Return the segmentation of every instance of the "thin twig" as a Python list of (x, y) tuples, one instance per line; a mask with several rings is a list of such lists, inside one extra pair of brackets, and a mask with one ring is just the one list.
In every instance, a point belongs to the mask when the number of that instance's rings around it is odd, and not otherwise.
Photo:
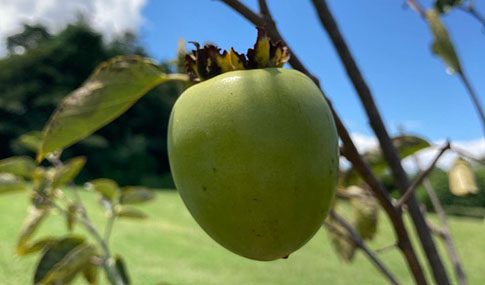
[(356, 246), (362, 250), (373, 263), (389, 280), (393, 284), (400, 284), (393, 275), (380, 260), (375, 253), (370, 250), (367, 246), (363, 240), (353, 227), (342, 217), (332, 210), (331, 209), (330, 216), (344, 228), (345, 228), (349, 235), (348, 235), (351, 240)]
[(396, 203), (396, 208), (401, 209), (404, 204), (407, 203), (408, 200), (414, 192), (418, 187), (434, 168), (437, 162), (440, 158), (450, 147), (450, 143), (448, 141), (446, 144), (437, 155), (429, 167), (423, 172), (422, 172), (416, 180), (406, 191)]
[(386, 246), (375, 250), (376, 253), (380, 253), (379, 254), (389, 250), (393, 249), (397, 247), (397, 244), (393, 244)]

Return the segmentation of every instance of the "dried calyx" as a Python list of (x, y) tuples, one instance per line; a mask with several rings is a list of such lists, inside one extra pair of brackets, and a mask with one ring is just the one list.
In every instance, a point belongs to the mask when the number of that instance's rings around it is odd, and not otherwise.
[(185, 60), (188, 74), (193, 81), (203, 81), (229, 71), (240, 70), (256, 69), (272, 67), (281, 67), (289, 60), (289, 52), (287, 47), (280, 41), (275, 43), (271, 41), (262, 27), (257, 27), (258, 31), (258, 36), (255, 44), (253, 48), (248, 50), (246, 55), (237, 53), (232, 47), (229, 52), (225, 50), (221, 53), (221, 49), (213, 45), (205, 45), (202, 49), (197, 42), (191, 42), (197, 47), (192, 53), (186, 55)]

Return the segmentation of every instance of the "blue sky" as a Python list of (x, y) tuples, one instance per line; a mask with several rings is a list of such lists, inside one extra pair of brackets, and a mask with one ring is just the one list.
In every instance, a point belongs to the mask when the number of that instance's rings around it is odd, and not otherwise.
[[(482, 134), (478, 117), (469, 97), (457, 76), (451, 76), (446, 73), (444, 64), (430, 51), (431, 34), (426, 24), (412, 10), (403, 8), (403, 1), (376, 0), (372, 1), (346, 1), (328, 0), (329, 4), (354, 55), (372, 91), (388, 128), (396, 135), (398, 125), (404, 125), (407, 130), (434, 140), (449, 138), (453, 140), (469, 140), (481, 138)], [(144, 21), (139, 30), (140, 37), (151, 55), (158, 60), (172, 59), (175, 55), (178, 39), (182, 36), (186, 41), (211, 42), (227, 49), (232, 46), (243, 52), (254, 43), (256, 31), (250, 23), (219, 1), (205, 0), (151, 1), (147, 2), (141, 11)], [(268, 0), (269, 6), (283, 35), (293, 50), (316, 76), (320, 78), (323, 87), (351, 132), (368, 135), (372, 133), (363, 110), (327, 35), (323, 30), (309, 1), (279, 0)], [(480, 97), (481, 101), (485, 103), (485, 33), (478, 22), (461, 11), (453, 11), (443, 18), (454, 41), (464, 68)], [(485, 3), (476, 1), (476, 7), (485, 13)], [(256, 8), (257, 1), (243, 1), (251, 7)]]

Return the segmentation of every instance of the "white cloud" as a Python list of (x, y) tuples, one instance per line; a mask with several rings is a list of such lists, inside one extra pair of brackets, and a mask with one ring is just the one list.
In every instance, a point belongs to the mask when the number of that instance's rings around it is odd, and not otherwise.
[(41, 22), (48, 27), (51, 32), (55, 32), (61, 29), (67, 24), (76, 20), (79, 14), (82, 14), (91, 25), (97, 30), (104, 34), (108, 39), (115, 35), (120, 34), (127, 30), (136, 31), (144, 21), (141, 12), (147, 0), (0, 0), (0, 56), (5, 54), (6, 50), (5, 41), (7, 36), (21, 31), (23, 23), (33, 24)]
[[(479, 138), (474, 140), (462, 141), (452, 141), (452, 146), (476, 158), (485, 157), (485, 138)], [(431, 143), (435, 146), (420, 151), (416, 153), (421, 166), (424, 169), (429, 166), (433, 159), (435, 158), (439, 151), (441, 146), (445, 145), (445, 140), (438, 140)], [(374, 136), (370, 136), (357, 133), (353, 133), (351, 136), (360, 153), (361, 153), (378, 146), (378, 141)], [(438, 167), (446, 170), (450, 168), (457, 155), (454, 151), (447, 151), (440, 159), (437, 164)], [(413, 173), (417, 169), (413, 157), (409, 157), (403, 160), (403, 166), (407, 172)], [(349, 162), (343, 159), (341, 163), (342, 168), (350, 166)]]

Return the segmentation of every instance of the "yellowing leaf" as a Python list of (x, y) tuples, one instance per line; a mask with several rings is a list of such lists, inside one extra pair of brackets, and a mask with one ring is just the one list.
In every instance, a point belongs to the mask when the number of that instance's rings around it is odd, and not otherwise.
[(112, 121), (118, 117), (128, 109), (139, 99), (151, 89), (161, 83), (170, 80), (188, 80), (187, 76), (178, 74), (168, 75), (161, 72), (150, 60), (137, 56), (119, 56), (101, 64), (82, 86), (70, 93), (62, 102), (51, 117), (44, 130), (44, 136), (36, 159), (40, 162), (46, 154), (59, 149), (63, 149), (81, 140)]
[(373, 239), (377, 231), (379, 205), (377, 200), (372, 196), (368, 194), (362, 193), (361, 195), (354, 197), (350, 198), (351, 205), (353, 209), (354, 214), (353, 219), (353, 224), (356, 230), (363, 239)]
[(449, 172), (449, 182), (450, 190), (454, 195), (461, 196), (477, 193), (478, 189), (476, 182), (475, 176), (472, 168), (470, 164), (464, 159), (459, 157), (455, 161), (452, 167)]
[(435, 9), (431, 9), (426, 12), (426, 18), (434, 37), (434, 41), (432, 45), (432, 49), (434, 53), (441, 57), (445, 63), (452, 72), (462, 73), (462, 68), (455, 49), (453, 44), (450, 38), (447, 30), (440, 18), (439, 12)]

